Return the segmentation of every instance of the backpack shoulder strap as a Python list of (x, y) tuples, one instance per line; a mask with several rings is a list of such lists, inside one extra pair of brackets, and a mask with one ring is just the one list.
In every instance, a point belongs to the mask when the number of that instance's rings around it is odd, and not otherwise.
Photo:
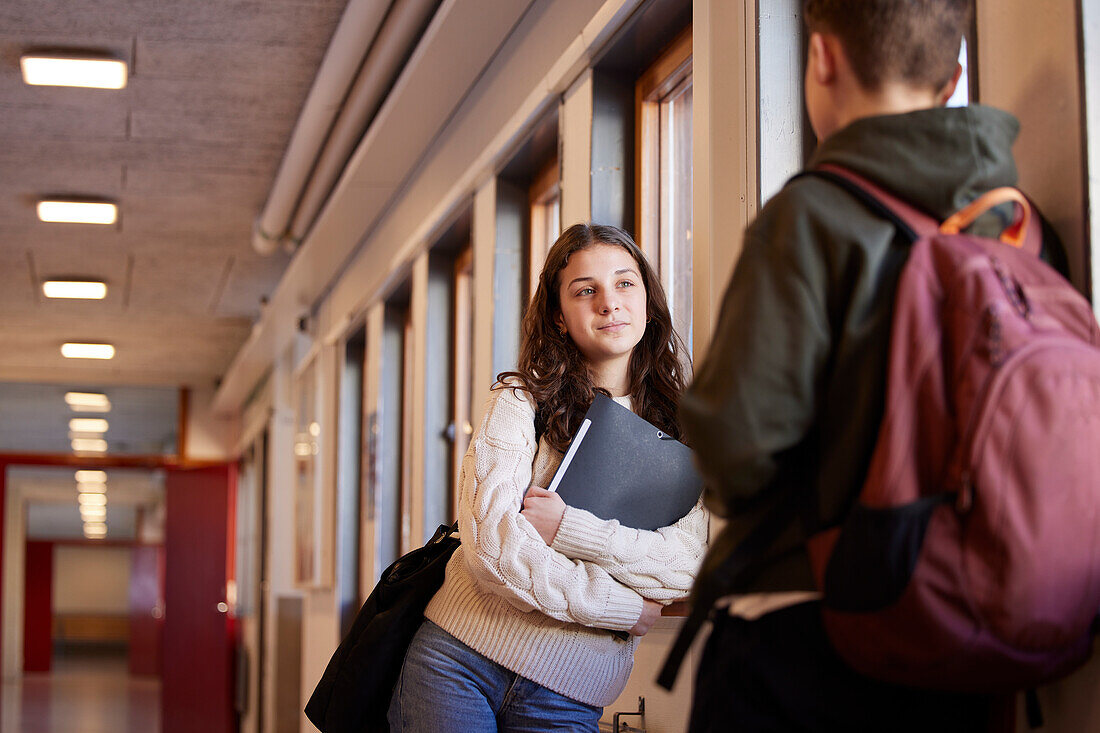
[(847, 191), (867, 205), (870, 209), (884, 218), (894, 222), (910, 241), (914, 241), (917, 237), (935, 234), (939, 229), (939, 223), (932, 217), (898, 198), (867, 179), (841, 166), (833, 164), (824, 164), (813, 169), (803, 172), (795, 178), (808, 175), (823, 178), (834, 183)]
[(912, 242), (919, 236), (933, 235), (938, 232), (957, 233), (961, 225), (951, 223), (958, 220), (963, 228), (969, 224), (978, 213), (998, 204), (1006, 202), (1005, 196), (1010, 196), (1019, 206), (1023, 215), (1006, 232), (1014, 241), (1002, 236), (1003, 241), (1039, 256), (1043, 243), (1042, 222), (1032, 202), (1017, 189), (1009, 188), (990, 191), (950, 218), (946, 224), (949, 228), (945, 229), (932, 217), (900, 199), (858, 174), (836, 164), (825, 164), (799, 174), (793, 178), (809, 175), (827, 179), (846, 190), (878, 214), (893, 221)]

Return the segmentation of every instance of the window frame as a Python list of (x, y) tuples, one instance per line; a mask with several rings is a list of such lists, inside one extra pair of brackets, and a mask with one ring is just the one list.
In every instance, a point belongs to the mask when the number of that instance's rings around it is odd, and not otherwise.
[[(690, 24), (675, 37), (669, 45), (641, 75), (635, 85), (636, 150), (635, 223), (636, 240), (645, 255), (655, 267), (670, 299), (675, 297), (672, 285), (675, 274), (670, 247), (666, 246), (664, 214), (667, 202), (667, 192), (662, 180), (665, 152), (662, 146), (666, 128), (665, 109), (668, 100), (682, 94), (688, 84), (693, 85), (693, 33)], [(694, 320), (693, 306), (689, 297), (687, 306), (690, 312), (686, 316), (674, 314), (674, 318), (688, 324), (688, 332), (679, 333), (686, 345), (691, 349), (690, 326)]]
[[(561, 233), (561, 191), (560, 158), (556, 155), (540, 168), (539, 172), (535, 175), (529, 188), (529, 221), (527, 259), (529, 277), (525, 303), (529, 303), (537, 288), (540, 275), (550, 247)], [(552, 221), (556, 216), (557, 222), (556, 227), (551, 228)], [(548, 239), (546, 235), (553, 231), (553, 236)]]

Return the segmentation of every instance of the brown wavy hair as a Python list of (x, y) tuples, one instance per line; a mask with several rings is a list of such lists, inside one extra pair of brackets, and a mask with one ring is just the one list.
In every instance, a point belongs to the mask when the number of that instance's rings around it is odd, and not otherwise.
[(674, 330), (663, 287), (638, 246), (626, 232), (614, 226), (591, 224), (575, 224), (562, 233), (549, 251), (534, 295), (523, 317), (521, 347), (517, 370), (499, 373), (496, 389), (504, 388), (503, 380), (513, 377), (536, 402), (536, 428), (554, 449), (564, 452), (580, 425), (597, 392), (611, 396), (606, 389), (594, 386), (586, 361), (569, 336), (559, 331), (557, 318), (561, 311), (559, 293), (561, 273), (574, 253), (598, 244), (623, 247), (636, 261), (645, 287), (648, 322), (641, 340), (632, 351), (629, 363), (629, 380), (634, 412), (670, 435), (680, 439), (681, 431), (677, 416), (679, 399), (686, 386), (686, 348)]

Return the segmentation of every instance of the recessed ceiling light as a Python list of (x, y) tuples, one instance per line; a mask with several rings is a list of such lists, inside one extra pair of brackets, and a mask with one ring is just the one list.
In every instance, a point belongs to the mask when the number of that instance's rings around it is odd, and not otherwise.
[(20, 62), (25, 83), (32, 85), (65, 86), (89, 88), (122, 89), (127, 85), (128, 68), (125, 62), (114, 59), (70, 56), (59, 54), (28, 54), (21, 57)]
[(71, 431), (85, 433), (105, 433), (109, 428), (108, 420), (101, 418), (72, 418), (69, 422), (69, 427)]
[(78, 201), (64, 200), (40, 200), (37, 205), (37, 215), (41, 221), (52, 223), (80, 223), (110, 225), (115, 223), (117, 219), (118, 208), (116, 204), (108, 202)]
[(73, 411), (82, 412), (109, 412), (112, 408), (109, 400), (105, 394), (93, 393), (67, 392), (64, 397), (65, 401)]
[(97, 506), (102, 507), (106, 505), (107, 499), (105, 495), (92, 493), (82, 493), (78, 495), (78, 503), (82, 506)]
[(114, 345), (106, 344), (78, 343), (64, 343), (61, 348), (61, 352), (64, 357), (69, 358), (100, 359), (110, 359), (114, 357), (115, 353)]
[(108, 291), (105, 282), (89, 281), (44, 281), (43, 286), (43, 293), (48, 298), (77, 299), (103, 299)]
[(75, 480), (79, 483), (87, 483), (100, 484), (105, 483), (107, 479), (107, 475), (105, 471), (97, 470), (79, 470), (74, 473)]
[(107, 451), (108, 445), (106, 440), (93, 438), (80, 438), (71, 440), (72, 451), (79, 452), (86, 452), (101, 453)]

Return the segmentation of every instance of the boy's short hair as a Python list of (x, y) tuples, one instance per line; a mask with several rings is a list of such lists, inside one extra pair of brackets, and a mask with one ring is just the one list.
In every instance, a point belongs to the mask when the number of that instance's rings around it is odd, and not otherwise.
[(962, 38), (969, 26), (973, 0), (804, 0), (804, 16), (810, 32), (828, 32), (838, 37), (861, 85), (869, 91), (876, 91), (887, 81), (901, 81), (916, 86), (940, 89), (951, 79), (956, 67)]

